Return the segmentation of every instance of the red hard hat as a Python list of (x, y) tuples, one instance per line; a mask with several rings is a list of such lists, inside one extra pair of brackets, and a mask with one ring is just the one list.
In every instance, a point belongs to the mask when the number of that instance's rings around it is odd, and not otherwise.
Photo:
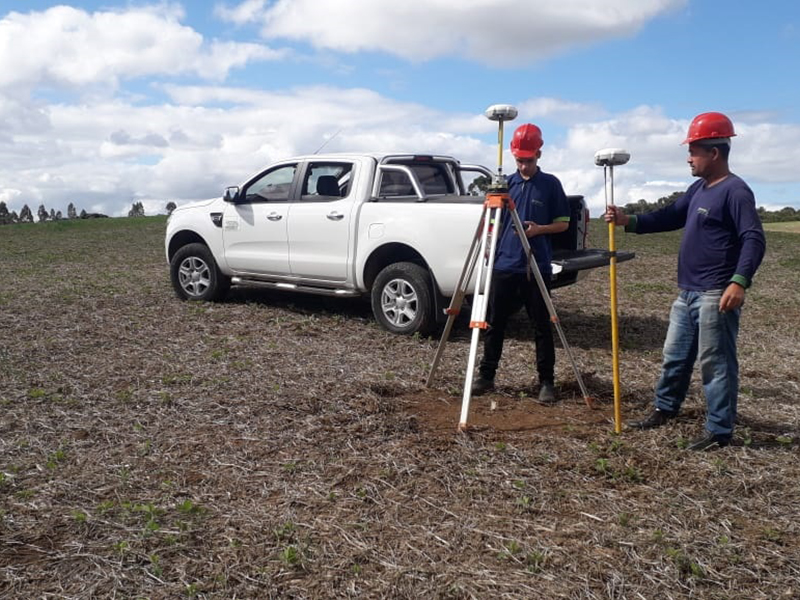
[(520, 126), (514, 132), (510, 145), (511, 153), (517, 158), (534, 158), (543, 145), (542, 133), (539, 127), (533, 124), (528, 123)]
[(706, 112), (695, 117), (689, 127), (686, 139), (681, 143), (686, 144), (701, 140), (715, 138), (729, 138), (735, 136), (734, 128), (730, 119), (724, 114), (717, 112)]

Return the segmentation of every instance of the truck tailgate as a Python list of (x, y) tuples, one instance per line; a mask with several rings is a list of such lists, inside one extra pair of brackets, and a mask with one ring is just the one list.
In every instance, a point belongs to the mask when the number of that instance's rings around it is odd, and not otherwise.
[[(561, 266), (563, 273), (573, 272), (608, 266), (610, 262), (611, 253), (609, 251), (600, 249), (586, 249), (582, 250), (553, 250), (552, 263)], [(635, 258), (635, 253), (631, 252), (617, 251), (617, 264)]]

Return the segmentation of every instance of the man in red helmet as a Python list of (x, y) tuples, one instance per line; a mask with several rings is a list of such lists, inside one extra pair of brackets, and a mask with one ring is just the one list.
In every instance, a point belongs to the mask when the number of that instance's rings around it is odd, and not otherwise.
[[(501, 358), (506, 328), (509, 319), (523, 303), (535, 329), (536, 363), (540, 387), (538, 396), (540, 403), (549, 404), (556, 402), (554, 382), (555, 351), (549, 312), (535, 279), (528, 276), (528, 258), (507, 214), (501, 221), (510, 225), (503, 227), (497, 242), (488, 309), (488, 327), (484, 340), (484, 354), (479, 366), (479, 373), (472, 385), (472, 394), (479, 395), (494, 389), (494, 378)], [(552, 273), (550, 235), (565, 231), (569, 225), (569, 205), (560, 181), (554, 176), (541, 171), (538, 165), (543, 143), (541, 131), (535, 124), (525, 124), (516, 129), (510, 144), (511, 151), (516, 160), (517, 171), (508, 178), (509, 194), (513, 200), (543, 279), (548, 286)]]
[(744, 181), (729, 170), (730, 138), (736, 135), (730, 119), (721, 113), (711, 112), (699, 115), (693, 120), (683, 143), (688, 144), (688, 161), (693, 175), (700, 178), (673, 204), (647, 215), (628, 216), (613, 206), (609, 207), (604, 219), (635, 233), (650, 233), (685, 228), (678, 257), (678, 283), (680, 292), (671, 309), (669, 326), (664, 346), (662, 372), (656, 387), (654, 410), (643, 420), (631, 422), (630, 426), (642, 429), (660, 427), (677, 416), (688, 390), (695, 361), (699, 359), (707, 410), (706, 432), (687, 446), (693, 450), (704, 450), (729, 445), (735, 424), (738, 392), (738, 366), (736, 346), (741, 308), (745, 294), (764, 255), (766, 244), (753, 193)]

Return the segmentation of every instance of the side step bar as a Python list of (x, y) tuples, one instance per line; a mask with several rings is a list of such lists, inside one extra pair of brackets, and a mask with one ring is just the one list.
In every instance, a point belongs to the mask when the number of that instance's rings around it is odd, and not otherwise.
[(337, 288), (326, 288), (296, 284), (285, 282), (279, 282), (237, 277), (231, 277), (231, 283), (235, 285), (239, 285), (251, 287), (264, 287), (278, 290), (299, 292), (320, 295), (340, 297), (356, 297), (362, 295), (357, 290)]

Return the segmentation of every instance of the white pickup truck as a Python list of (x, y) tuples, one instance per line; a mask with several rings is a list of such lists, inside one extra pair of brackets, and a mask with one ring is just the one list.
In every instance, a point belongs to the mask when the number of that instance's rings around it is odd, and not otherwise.
[[(493, 174), (481, 165), (465, 165), (449, 156), (394, 154), (331, 154), (296, 157), (272, 164), (240, 186), (228, 188), (223, 197), (177, 207), (168, 218), (165, 245), (173, 287), (180, 298), (187, 300), (221, 300), (232, 285), (257, 286), (336, 296), (370, 295), (375, 318), (385, 329), (399, 334), (428, 333), (441, 321), (458, 282), (481, 216), (483, 196), (469, 195), (465, 182)], [(571, 220), (568, 231), (553, 237), (554, 288), (574, 283), (582, 271), (609, 264), (609, 252), (585, 248), (589, 215), (582, 196), (570, 196)], [(618, 262), (634, 258), (632, 253), (618, 253)]]

